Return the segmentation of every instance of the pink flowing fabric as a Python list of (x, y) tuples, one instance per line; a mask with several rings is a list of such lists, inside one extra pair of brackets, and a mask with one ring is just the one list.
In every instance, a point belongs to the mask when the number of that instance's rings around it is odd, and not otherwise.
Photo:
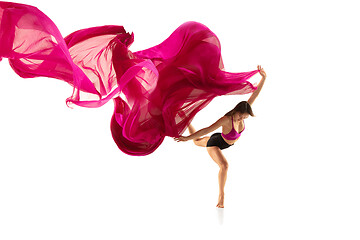
[(142, 51), (132, 52), (128, 48), (134, 40), (134, 35), (127, 33), (122, 26), (111, 25), (89, 28), (76, 31), (64, 38), (50, 18), (34, 6), (8, 2), (0, 2), (0, 59), (8, 58), (10, 65), (19, 76), (24, 78), (47, 77), (59, 79), (73, 86), (73, 94), (66, 101), (69, 107), (73, 104), (84, 107), (100, 107), (112, 99), (114, 103), (114, 112), (110, 126), (113, 139), (121, 151), (130, 155), (148, 155), (159, 147), (165, 136), (178, 137), (184, 132), (196, 114), (218, 96), (251, 93), (257, 88), (247, 80), (259, 70), (237, 73), (224, 72), (221, 54), (220, 42), (215, 34), (202, 24), (195, 22), (186, 22), (179, 27), (161, 44)]

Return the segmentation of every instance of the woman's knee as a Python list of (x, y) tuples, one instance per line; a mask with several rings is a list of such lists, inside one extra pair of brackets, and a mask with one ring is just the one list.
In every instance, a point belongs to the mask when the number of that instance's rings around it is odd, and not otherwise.
[(219, 163), (219, 166), (221, 170), (226, 170), (227, 171), (229, 166), (227, 162), (221, 162), (223, 163)]

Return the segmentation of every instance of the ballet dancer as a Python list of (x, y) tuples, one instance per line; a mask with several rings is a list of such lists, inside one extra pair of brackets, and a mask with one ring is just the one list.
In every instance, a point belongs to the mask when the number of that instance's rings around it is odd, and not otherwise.
[[(228, 163), (222, 152), (222, 150), (232, 146), (240, 137), (245, 128), (244, 120), (250, 116), (254, 116), (251, 106), (259, 94), (264, 84), (266, 78), (266, 74), (264, 70), (261, 66), (257, 67), (262, 78), (256, 89), (247, 101), (243, 101), (239, 103), (230, 111), (210, 126), (197, 131), (195, 129), (191, 124), (188, 126), (189, 136), (182, 136), (174, 139), (178, 142), (183, 141), (193, 140), (196, 146), (206, 147), (207, 151), (212, 159), (217, 163), (220, 169), (218, 174), (219, 188), (219, 194), (217, 208), (224, 208), (224, 189), (227, 176), (228, 167)], [(209, 136), (201, 137), (216, 130), (220, 127), (222, 127), (222, 133), (215, 133), (208, 137)]]

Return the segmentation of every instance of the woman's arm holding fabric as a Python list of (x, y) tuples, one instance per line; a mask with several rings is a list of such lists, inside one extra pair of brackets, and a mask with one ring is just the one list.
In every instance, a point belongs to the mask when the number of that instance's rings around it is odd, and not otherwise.
[(263, 68), (260, 68), (262, 67), (258, 65), (258, 69), (260, 72), (260, 76), (261, 74), (262, 78), (260, 82), (257, 86), (257, 88), (250, 97), (247, 102), (248, 102), (251, 106), (259, 94), (264, 84), (266, 78), (266, 74)]
[(208, 127), (206, 128), (201, 129), (198, 131), (188, 136), (184, 137), (185, 136), (180, 136), (179, 138), (175, 138), (175, 140), (179, 142), (180, 141), (186, 141), (198, 138), (209, 133), (214, 131), (226, 123), (227, 119), (225, 116), (223, 116), (214, 123)]

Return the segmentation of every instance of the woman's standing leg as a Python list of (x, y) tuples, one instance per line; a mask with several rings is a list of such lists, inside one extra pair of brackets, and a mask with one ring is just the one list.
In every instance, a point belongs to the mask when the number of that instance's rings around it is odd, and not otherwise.
[(220, 148), (216, 147), (217, 146), (213, 146), (211, 147), (207, 147), (207, 150), (212, 159), (217, 163), (220, 168), (218, 176), (219, 186), (219, 197), (217, 207), (222, 208), (224, 208), (224, 189), (227, 177), (228, 165), (228, 163), (221, 151)]

